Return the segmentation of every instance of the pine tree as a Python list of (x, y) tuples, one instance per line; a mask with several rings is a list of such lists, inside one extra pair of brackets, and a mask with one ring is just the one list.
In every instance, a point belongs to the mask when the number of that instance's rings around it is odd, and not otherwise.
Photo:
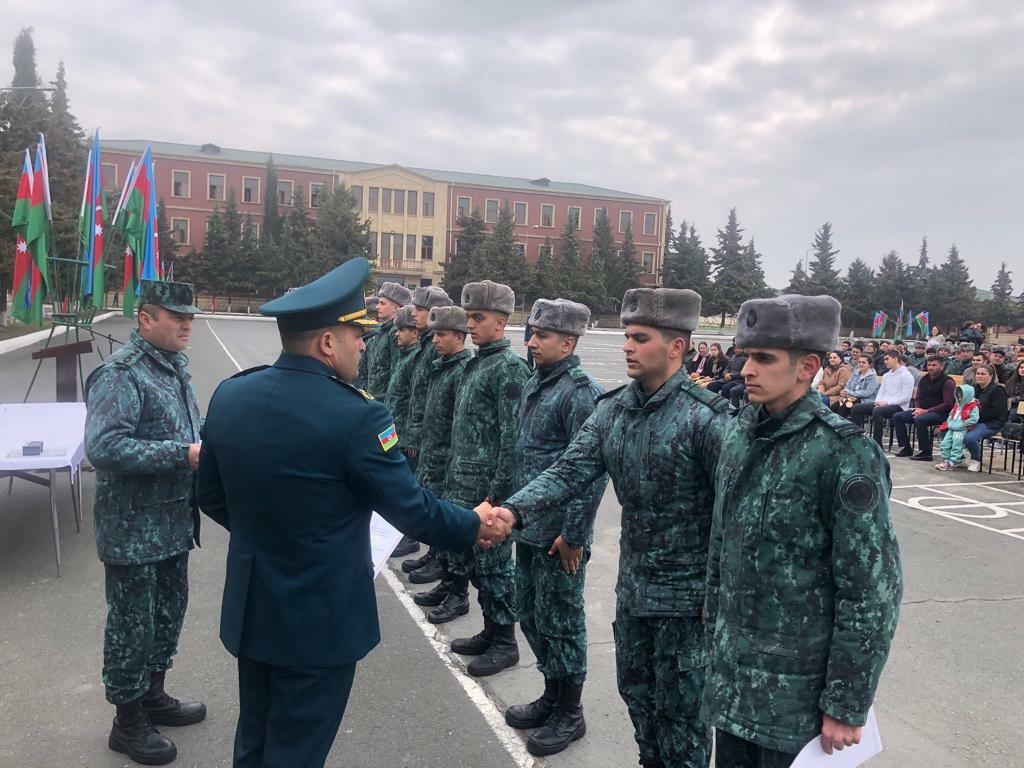
[(589, 298), (585, 289), (586, 277), (583, 273), (581, 261), (581, 244), (577, 235), (575, 219), (568, 219), (555, 246), (553, 263), (555, 275), (555, 291), (558, 297), (585, 303)]
[(688, 288), (700, 293), (703, 297), (708, 295), (710, 267), (707, 253), (692, 223), (687, 231), (688, 224), (685, 220), (681, 222), (679, 235), (673, 238), (673, 250), (666, 253), (663, 269), (663, 286), (673, 288)]
[(804, 268), (804, 259), (799, 259), (793, 271), (789, 285), (785, 288), (785, 293), (789, 294), (810, 295), (816, 295), (811, 293), (812, 287), (809, 282), (808, 276)]
[(222, 211), (218, 206), (211, 213), (207, 220), (206, 230), (204, 236), (202, 261), (193, 267), (195, 273), (191, 275), (194, 282), (202, 286), (212, 294), (218, 294), (224, 291), (227, 254), (227, 242)]
[(372, 235), (369, 221), (361, 219), (356, 203), (346, 187), (342, 185), (332, 191), (326, 191), (322, 196), (315, 223), (317, 247), (316, 252), (317, 268), (324, 274), (351, 258), (358, 256), (370, 257)]
[(487, 226), (478, 209), (474, 209), (469, 216), (459, 216), (456, 221), (459, 230), (455, 236), (456, 246), (455, 253), (448, 254), (443, 265), (443, 284), (446, 291), (454, 300), (461, 296), (463, 286), (476, 278), (471, 276), (479, 253), (488, 233)]
[(871, 304), (873, 300), (871, 294), (872, 287), (875, 283), (875, 272), (859, 257), (853, 260), (849, 265), (845, 282), (848, 287), (848, 297), (844, 305), (844, 309), (848, 308), (858, 312), (867, 313), (878, 308)]
[(907, 268), (894, 249), (883, 257), (871, 288), (870, 293), (875, 310), (882, 310), (895, 319), (902, 301), (906, 307), (907, 291), (909, 277)]
[(53, 202), (54, 254), (66, 258), (76, 258), (81, 250), (78, 230), (84, 173), (88, 153), (84, 133), (70, 109), (64, 63), (61, 62), (52, 85), (55, 89), (51, 99), (51, 107), (44, 131), (46, 143), (51, 195)]
[(1012, 304), (1012, 298), (1013, 289), (1011, 276), (1012, 271), (1007, 270), (1005, 260), (1001, 265), (994, 282), (991, 287), (992, 299), (986, 302), (986, 320), (988, 324), (995, 326), (995, 335), (999, 335), (1001, 326), (1008, 324), (1014, 317), (1014, 308)]
[(930, 310), (931, 317), (937, 317), (941, 325), (947, 326), (958, 325), (973, 317), (976, 309), (976, 293), (967, 266), (959, 254), (958, 247), (954, 244), (950, 249), (945, 262), (939, 267), (936, 284), (942, 286), (941, 295), (936, 303)]
[(735, 313), (743, 301), (752, 298), (763, 297), (773, 292), (767, 286), (756, 249), (744, 246), (742, 242), (743, 229), (739, 225), (735, 207), (730, 210), (725, 229), (719, 229), (717, 235), (718, 246), (712, 249), (711, 263), (713, 270), (714, 280), (707, 305), (707, 312), (721, 315), (721, 325), (725, 324), (726, 315)]
[(810, 295), (830, 295), (838, 298), (842, 292), (842, 286), (839, 270), (835, 268), (835, 257), (840, 251), (833, 246), (832, 239), (832, 227), (830, 222), (825, 222), (815, 234), (813, 243), (814, 255), (810, 262), (807, 289)]
[(317, 243), (317, 235), (314, 222), (310, 215), (302, 185), (296, 186), (291, 209), (283, 221), (279, 256), (281, 273), (288, 276), (289, 283), (285, 288), (304, 285), (323, 275), (322, 264), (315, 258), (311, 259), (310, 255), (316, 253)]
[(546, 237), (544, 243), (541, 247), (537, 262), (532, 268), (529, 295), (530, 299), (544, 298), (551, 299), (557, 298), (557, 282), (553, 254), (553, 245), (550, 237)]
[[(165, 202), (162, 196), (158, 201), (157, 212), (157, 229), (160, 258), (165, 274), (176, 264), (179, 247), (173, 236), (167, 217)], [(173, 271), (177, 279), (177, 267)]]
[(628, 223), (624, 233), (623, 240), (617, 255), (618, 267), (615, 274), (617, 283), (608, 285), (608, 292), (615, 301), (615, 306), (619, 307), (626, 291), (639, 285), (639, 265), (633, 236), (631, 223)]
[(278, 205), (278, 175), (272, 154), (268, 156), (266, 167), (266, 182), (264, 198), (264, 207), (263, 228), (261, 234), (261, 240), (280, 244), (282, 232), (282, 219)]
[(592, 308), (597, 312), (602, 312), (611, 307), (617, 305), (621, 295), (616, 296), (615, 290), (621, 281), (617, 250), (609, 218), (605, 210), (599, 212), (594, 229), (589, 267), (592, 286), (590, 292), (594, 297), (597, 305)]
[(506, 202), (499, 207), (497, 220), (487, 236), (480, 250), (478, 259), (471, 272), (471, 280), (481, 280), (488, 279), (509, 285), (519, 297), (524, 293), (527, 274), (525, 254), (522, 245), (517, 239), (515, 233), (515, 220), (510, 205)]

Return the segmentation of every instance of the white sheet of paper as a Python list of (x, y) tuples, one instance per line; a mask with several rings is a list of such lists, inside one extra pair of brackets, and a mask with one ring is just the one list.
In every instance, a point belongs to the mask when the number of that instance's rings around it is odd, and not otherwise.
[(790, 768), (857, 768), (882, 751), (883, 747), (878, 729), (873, 705), (869, 710), (867, 721), (862, 730), (861, 740), (859, 744), (839, 750), (834, 750), (832, 755), (828, 755), (821, 746), (820, 737), (816, 737), (803, 748)]
[(402, 537), (402, 533), (375, 512), (373, 512), (371, 518), (369, 529), (371, 546), (371, 554), (374, 567), (374, 578), (378, 575), (383, 568), (392, 552)]

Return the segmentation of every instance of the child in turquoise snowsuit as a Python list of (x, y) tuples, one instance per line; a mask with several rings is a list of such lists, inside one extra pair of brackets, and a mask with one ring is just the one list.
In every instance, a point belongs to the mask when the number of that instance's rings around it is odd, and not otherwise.
[(974, 398), (974, 387), (965, 384), (955, 387), (955, 404), (948, 417), (946, 422), (939, 427), (940, 432), (944, 432), (940, 445), (940, 454), (943, 461), (936, 465), (936, 469), (947, 471), (962, 466), (965, 437), (969, 429), (978, 422), (980, 414), (979, 402)]

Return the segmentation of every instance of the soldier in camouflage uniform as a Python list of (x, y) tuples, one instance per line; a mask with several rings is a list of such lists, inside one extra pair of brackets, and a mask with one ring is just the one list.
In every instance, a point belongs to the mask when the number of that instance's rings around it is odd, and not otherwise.
[(700, 318), (701, 297), (691, 290), (642, 288), (626, 291), (622, 305), (627, 373), (634, 381), (599, 398), (596, 409), (559, 460), (505, 502), (527, 530), (536, 518), (585, 494), (591, 483), (608, 472), (622, 507), (619, 567), (614, 631), (618, 688), (634, 725), (641, 764), (647, 768), (707, 768), (711, 742), (710, 729), (699, 721), (698, 713), (707, 657), (701, 614), (714, 492), (714, 474), (729, 409), (727, 401), (690, 381), (682, 362)]
[(831, 297), (784, 296), (745, 302), (739, 310), (737, 341), (750, 354), (743, 371), (750, 402), (727, 427), (719, 460), (705, 612), (710, 644), (710, 660), (701, 713), (716, 730), (716, 765), (720, 768), (785, 768), (806, 742), (818, 735), (827, 754), (858, 742), (896, 627), (902, 588), (900, 557), (888, 507), (889, 467), (882, 450), (858, 428), (829, 411), (809, 386), (827, 350), (833, 349), (840, 324), (840, 304)]
[[(520, 626), (536, 656), (538, 668), (544, 678), (544, 694), (534, 702), (509, 707), (504, 714), (507, 723), (516, 728), (538, 728), (527, 740), (527, 749), (533, 755), (550, 755), (563, 751), (572, 741), (582, 737), (586, 729), (580, 699), (587, 670), (587, 637), (584, 607), (584, 586), (596, 512), (608, 481), (604, 474), (577, 498), (536, 517), (518, 533), (516, 583)], [(558, 459), (592, 413), (603, 388), (583, 369), (575, 352), (579, 337), (585, 333), (591, 313), (585, 305), (563, 299), (535, 301), (529, 322), (534, 331), (527, 343), (537, 367), (524, 390), (520, 407), (520, 428), (515, 457), (515, 487), (523, 487)]]
[(927, 355), (925, 354), (926, 346), (925, 342), (918, 340), (913, 345), (913, 352), (906, 355), (907, 366), (922, 371), (926, 371)]
[(195, 498), (194, 473), (199, 459), (200, 415), (183, 351), (188, 346), (193, 315), (198, 313), (190, 284), (143, 281), (139, 298), (138, 325), (129, 342), (93, 371), (85, 385), (86, 412), (85, 451), (96, 470), (94, 513), (97, 550), (104, 567), (108, 611), (104, 640), (103, 678), (107, 700), (118, 709), (108, 741), (109, 748), (144, 764), (162, 765), (175, 760), (176, 746), (152, 726), (197, 724), (207, 714), (203, 703), (182, 703), (164, 692), (165, 674), (175, 655), (188, 599), (187, 555), (199, 537), (198, 509)]
[(400, 308), (393, 319), (395, 332), (394, 339), (396, 350), (384, 400), (384, 404), (391, 410), (399, 436), (406, 427), (410, 404), (412, 376), (417, 353), (419, 352), (419, 329), (417, 328), (413, 309), (410, 304)]
[[(424, 420), (420, 433), (420, 453), (416, 473), (419, 484), (444, 498), (444, 480), (450, 452), (451, 429), (454, 418), (456, 396), (472, 353), (464, 347), (468, 331), (466, 311), (457, 306), (433, 308), (429, 310), (428, 326), (433, 335), (433, 342), (437, 355), (432, 364), (434, 370), (430, 380), (423, 410), (431, 416)], [(428, 614), (428, 621), (436, 624), (445, 623), (468, 613), (468, 577), (463, 568), (456, 574), (450, 566), (453, 557), (450, 552), (431, 550), (442, 568), (441, 582), (433, 589), (413, 596), (418, 605), (434, 608)], [(415, 570), (409, 566), (417, 560), (402, 564), (407, 573)], [(461, 557), (456, 557), (457, 562), (461, 563)]]
[(378, 334), (366, 342), (366, 389), (375, 399), (383, 400), (386, 395), (392, 368), (397, 355), (397, 347), (395, 340), (394, 316), (398, 309), (411, 301), (412, 292), (404, 286), (398, 283), (385, 281), (377, 291), (377, 317), (381, 325)]
[[(487, 280), (465, 284), (460, 302), (468, 316), (468, 328), (478, 349), (476, 357), (469, 361), (457, 396), (445, 486), (445, 497), (455, 503), (472, 502), (471, 507), (485, 500), (499, 504), (513, 491), (515, 443), (518, 435), (520, 398), (529, 373), (525, 361), (512, 352), (510, 340), (504, 337), (506, 323), (515, 306), (515, 298), (511, 287)], [(515, 573), (511, 540), (488, 550), (476, 549), (475, 557), (465, 559), (461, 565), (477, 589), (484, 620), (484, 630), (472, 637), (453, 640), (452, 651), (477, 657), (467, 667), (468, 674), (475, 676), (491, 675), (518, 663), (519, 653), (515, 633), (516, 612)], [(453, 569), (458, 574), (458, 564), (452, 563)]]
[[(364, 348), (360, 355), (356, 379), (351, 383), (357, 388), (366, 392), (368, 376), (368, 360), (367, 351), (375, 339), (380, 333), (380, 324), (367, 326), (362, 337)], [(375, 314), (378, 303), (377, 296), (364, 297), (368, 319)]]
[[(434, 372), (433, 362), (437, 355), (433, 342), (433, 333), (429, 328), (428, 319), (430, 308), (452, 306), (453, 302), (444, 290), (437, 286), (422, 286), (414, 291), (412, 301), (416, 323), (420, 333), (419, 350), (413, 363), (409, 407), (402, 439), (404, 445), (402, 449), (415, 473), (419, 459), (419, 433), (424, 420), (425, 404), (429, 384)], [(412, 583), (423, 584), (438, 580), (442, 575), (437, 552), (429, 551), (426, 555), (413, 561), (406, 561), (403, 565)], [(419, 544), (408, 537), (404, 537), (392, 556), (406, 555), (419, 550)]]

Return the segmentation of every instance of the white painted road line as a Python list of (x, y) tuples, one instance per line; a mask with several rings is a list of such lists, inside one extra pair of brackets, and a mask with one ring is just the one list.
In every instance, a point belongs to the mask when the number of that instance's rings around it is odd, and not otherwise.
[(223, 342), (213, 329), (208, 319), (205, 322), (210, 332), (221, 347), (232, 363), (237, 368), (235, 369), (241, 372), (242, 368)]

